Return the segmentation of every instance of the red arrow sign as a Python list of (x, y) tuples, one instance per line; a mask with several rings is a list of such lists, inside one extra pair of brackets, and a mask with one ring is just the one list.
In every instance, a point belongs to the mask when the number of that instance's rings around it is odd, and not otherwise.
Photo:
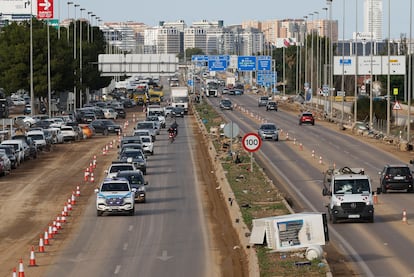
[(53, 9), (54, 10), (53, 4), (53, 0), (38, 0), (37, 5), (37, 18), (40, 19), (50, 19), (54, 17)]

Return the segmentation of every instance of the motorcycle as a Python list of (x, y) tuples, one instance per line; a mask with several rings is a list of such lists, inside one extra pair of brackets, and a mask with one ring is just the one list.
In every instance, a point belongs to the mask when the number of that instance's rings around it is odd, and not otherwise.
[(175, 139), (175, 133), (173, 132), (169, 132), (169, 139), (170, 143), (173, 143)]

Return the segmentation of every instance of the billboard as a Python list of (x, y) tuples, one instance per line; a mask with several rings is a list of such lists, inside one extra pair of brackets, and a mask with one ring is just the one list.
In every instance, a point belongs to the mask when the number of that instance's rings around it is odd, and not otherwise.
[[(357, 60), (355, 56), (334, 56), (334, 75), (354, 75), (358, 72), (358, 75), (388, 75), (388, 70), (390, 75), (406, 75), (406, 61), (405, 56), (399, 55), (401, 56), (390, 56), (388, 61), (388, 56), (368, 56), (358, 56), (358, 60)], [(357, 61), (358, 63), (358, 69), (356, 66)], [(388, 69), (388, 64), (391, 67)]]
[(30, 6), (29, 1), (25, 0), (8, 0), (6, 1), (0, 1), (0, 11), (3, 15), (14, 14), (30, 14), (31, 10), (33, 11), (33, 14), (36, 14), (37, 9), (37, 5), (33, 5), (33, 7)]
[(255, 71), (256, 69), (256, 56), (238, 56), (238, 70), (241, 71)]
[(286, 47), (284, 48), (291, 46), (295, 46), (296, 44), (296, 38), (277, 38), (276, 41), (276, 48), (281, 48)]

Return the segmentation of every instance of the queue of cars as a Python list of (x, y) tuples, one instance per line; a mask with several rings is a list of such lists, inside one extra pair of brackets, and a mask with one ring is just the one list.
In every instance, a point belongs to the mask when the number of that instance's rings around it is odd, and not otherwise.
[(107, 175), (105, 179), (95, 191), (97, 195), (96, 198), (96, 204), (97, 216), (101, 216), (105, 213), (121, 213), (131, 215), (135, 214), (135, 203), (146, 203), (146, 187), (148, 184), (144, 177), (147, 173), (148, 155), (154, 155), (154, 142), (156, 138), (166, 126), (164, 109), (159, 109), (155, 106), (148, 110), (146, 119), (137, 122), (131, 134), (124, 134), (119, 143), (118, 148), (118, 156), (105, 171)]

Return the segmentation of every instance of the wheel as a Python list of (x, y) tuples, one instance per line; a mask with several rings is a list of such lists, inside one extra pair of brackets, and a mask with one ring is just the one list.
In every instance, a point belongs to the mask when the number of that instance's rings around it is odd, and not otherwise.
[(108, 136), (108, 130), (106, 129), (104, 129), (103, 134), (104, 136)]
[(277, 136), (274, 140), (274, 141), (278, 141), (279, 139)]
[(134, 216), (135, 212), (135, 206), (133, 209), (129, 211), (128, 215), (130, 216)]
[(384, 194), (387, 193), (387, 190), (383, 184), (381, 187), (382, 194), (383, 192)]
[(97, 209), (97, 214), (98, 218), (100, 216), (102, 216), (103, 212), (98, 210)]
[(336, 216), (332, 215), (331, 214), (331, 218), (332, 224), (336, 224), (337, 223), (337, 219)]
[(370, 223), (374, 223), (374, 217), (372, 214), (372, 216), (368, 218), (368, 222)]
[(145, 176), (147, 174), (146, 170), (144, 170), (143, 173)]

